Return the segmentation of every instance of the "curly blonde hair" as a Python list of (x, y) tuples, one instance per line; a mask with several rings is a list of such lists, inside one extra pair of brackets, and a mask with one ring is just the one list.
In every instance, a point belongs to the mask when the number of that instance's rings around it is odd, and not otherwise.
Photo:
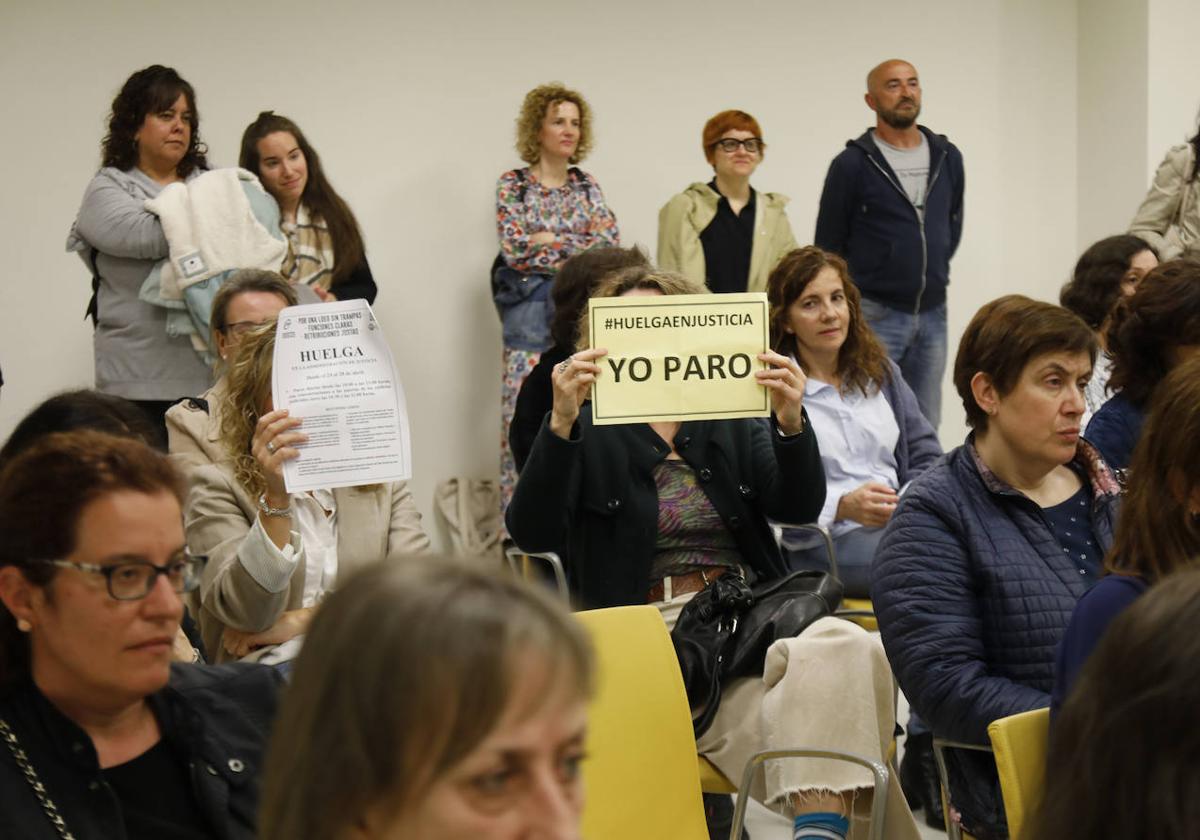
[(569, 163), (576, 164), (585, 159), (592, 149), (591, 116), (590, 107), (582, 95), (556, 81), (536, 87), (527, 93), (516, 121), (516, 150), (523, 161), (530, 164), (537, 163), (541, 155), (541, 146), (538, 136), (545, 118), (554, 105), (565, 102), (573, 103), (580, 111), (580, 138), (574, 154), (569, 159)]
[(220, 420), (220, 438), (234, 466), (235, 479), (255, 498), (266, 491), (266, 480), (259, 463), (250, 452), (251, 442), (263, 408), (272, 394), (272, 375), (275, 338), (275, 322), (271, 321), (242, 337), (226, 373), (227, 393)]

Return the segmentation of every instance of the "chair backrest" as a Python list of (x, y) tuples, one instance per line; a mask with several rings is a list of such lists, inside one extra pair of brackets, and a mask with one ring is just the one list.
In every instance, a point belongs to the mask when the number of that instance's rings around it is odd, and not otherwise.
[(584, 837), (629, 840), (707, 840), (691, 716), (676, 656), (661, 615), (653, 606), (629, 606), (576, 613), (576, 617), (590, 633), (596, 652), (596, 694), (589, 711), (587, 758), (583, 768), (586, 793), (582, 833)]
[(1011, 840), (1021, 840), (1023, 828), (1037, 807), (1043, 790), (1049, 731), (1049, 708), (1043, 708), (1014, 715), (994, 721), (988, 726), (988, 734), (993, 746)]

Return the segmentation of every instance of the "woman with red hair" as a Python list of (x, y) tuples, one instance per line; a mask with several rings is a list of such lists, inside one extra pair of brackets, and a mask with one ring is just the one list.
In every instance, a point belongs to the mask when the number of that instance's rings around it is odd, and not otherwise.
[(725, 110), (709, 119), (702, 132), (702, 147), (715, 176), (707, 183), (695, 182), (673, 198), (660, 210), (657, 259), (660, 268), (678, 271), (715, 292), (765, 291), (769, 274), (785, 253), (797, 247), (785, 209), (788, 198), (777, 193), (759, 193), (750, 186), (750, 179), (766, 152), (761, 129), (754, 117), (741, 110)]

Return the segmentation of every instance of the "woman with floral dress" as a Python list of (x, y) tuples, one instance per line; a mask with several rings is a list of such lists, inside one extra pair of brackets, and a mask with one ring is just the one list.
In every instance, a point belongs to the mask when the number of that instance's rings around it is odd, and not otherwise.
[(526, 96), (517, 121), (517, 151), (528, 166), (503, 173), (497, 185), (497, 226), (501, 252), (493, 267), (492, 290), (503, 325), (504, 346), (503, 358), (500, 503), (506, 508), (517, 475), (508, 442), (508, 429), (521, 383), (551, 342), (549, 327), (553, 309), (550, 300), (551, 281), (561, 265), (571, 256), (593, 247), (619, 245), (617, 223), (595, 179), (575, 166), (591, 149), (591, 110), (582, 95), (555, 82), (532, 89)]

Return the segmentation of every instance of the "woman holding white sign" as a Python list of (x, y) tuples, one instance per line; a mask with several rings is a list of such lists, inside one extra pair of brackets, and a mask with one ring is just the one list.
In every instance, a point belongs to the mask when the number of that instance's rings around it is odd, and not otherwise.
[[(566, 566), (575, 593), (586, 608), (654, 603), (671, 627), (686, 603), (715, 579), (731, 573), (762, 583), (787, 573), (767, 517), (790, 522), (812, 521), (824, 501), (824, 478), (815, 436), (803, 409), (805, 375), (795, 360), (770, 350), (757, 357), (768, 366), (755, 372), (756, 381), (771, 393), (772, 420), (746, 419), (594, 425), (588, 398), (607, 350), (592, 347), (586, 314), (580, 325), (580, 350), (553, 370), (554, 405), (536, 439), (507, 512), (509, 532), (527, 552), (566, 547)], [(697, 748), (730, 778), (738, 778), (748, 757), (759, 750), (801, 744), (882, 758), (894, 728), (891, 672), (879, 640), (851, 623), (826, 616), (812, 624), (799, 637), (775, 641), (763, 675), (726, 682), (713, 723), (698, 737)], [(796, 819), (796, 837), (844, 837), (864, 798), (855, 795), (870, 785), (869, 774), (823, 762), (794, 762), (772, 766), (753, 795)], [(594, 297), (703, 294), (702, 286), (680, 275), (634, 267), (604, 279)], [(888, 838), (916, 838), (916, 825), (898, 793), (888, 801)]]
[[(934, 430), (921, 413), (914, 394), (862, 315), (859, 294), (843, 258), (810, 245), (787, 254), (771, 274), (768, 285), (772, 345), (776, 352), (795, 358), (806, 373), (805, 399), (820, 446), (826, 481), (826, 501), (816, 521), (830, 530), (836, 550), (839, 575), (850, 597), (869, 598), (869, 573), (875, 550), (899, 498), (899, 493), (943, 453)], [(824, 546), (791, 551), (790, 560), (795, 568), (827, 568)]]
[[(209, 654), (217, 661), (239, 658), (289, 641), (304, 633), (312, 611), (340, 576), (383, 557), (394, 558), (427, 551), (430, 543), (420, 524), (420, 515), (405, 482), (288, 494), (284, 485), (283, 464), (301, 455), (298, 447), (306, 441), (301, 419), (272, 408), (271, 384), (275, 329), (273, 324), (244, 336), (226, 375), (227, 395), (220, 418), (220, 436), (230, 460), (198, 467), (192, 474), (185, 519), (189, 548), (209, 556), (194, 609)], [(285, 660), (293, 652), (278, 652), (275, 656)]]

